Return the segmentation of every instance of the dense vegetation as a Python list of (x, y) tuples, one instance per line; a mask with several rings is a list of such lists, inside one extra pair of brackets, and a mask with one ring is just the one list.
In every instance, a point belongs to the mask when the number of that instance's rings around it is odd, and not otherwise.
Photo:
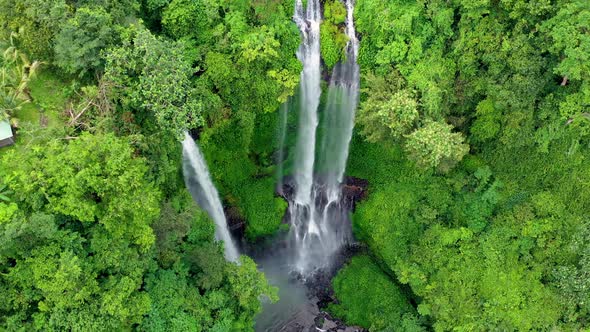
[(450, 3), (441, 1), (395, 4), (368, 0), (358, 0), (356, 9), (357, 27), (362, 36), (361, 57), (365, 90), (357, 120), (362, 138), (354, 140), (349, 165), (349, 173), (371, 180), (371, 191), (368, 201), (361, 204), (353, 219), (356, 233), (369, 247), (382, 268), (399, 283), (409, 285), (418, 302), (418, 313), (426, 318), (435, 330), (576, 330), (588, 327), (586, 243), (590, 173), (583, 163), (589, 156), (587, 129), (590, 88), (589, 56), (590, 52), (590, 7), (587, 1), (457, 1)]
[[(133, 1), (8, 1), (0, 2), (0, 19), (5, 52), (2, 61), (2, 117), (8, 117), (19, 132), (16, 146), (0, 150), (0, 244), (0, 330), (139, 330), (162, 331), (207, 330), (224, 331), (251, 330), (263, 295), (274, 299), (276, 294), (250, 259), (244, 256), (239, 265), (225, 262), (221, 245), (214, 241), (214, 225), (194, 204), (182, 181), (180, 136), (185, 129), (202, 127), (202, 142), (209, 157), (224, 172), (215, 174), (224, 192), (236, 194), (232, 201), (250, 217), (279, 224), (281, 215), (267, 209), (260, 199), (274, 200), (272, 179), (250, 186), (251, 176), (262, 171), (250, 158), (247, 141), (253, 140), (255, 118), (275, 109), (294, 88), (300, 67), (295, 57), (290, 57), (298, 43), (297, 31), (288, 23), (288, 15), (281, 11), (267, 18), (250, 11), (270, 13), (250, 4), (210, 4), (206, 13), (197, 2), (183, 1), (141, 3)], [(264, 163), (273, 146), (253, 149)], [(202, 22), (198, 36), (192, 24), (199, 14)], [(278, 39), (284, 48), (277, 51)], [(226, 148), (216, 150), (215, 143)]]
[[(247, 222), (245, 238), (253, 242), (278, 232), (287, 203), (274, 196), (277, 110), (295, 94), (301, 66), (295, 55), (301, 36), (292, 20), (292, 0), (73, 0), (0, 0), (0, 37), (3, 52), (0, 61), (0, 120), (7, 118), (18, 132), (16, 145), (0, 151), (0, 330), (131, 330), (170, 331), (199, 330), (227, 331), (250, 330), (262, 296), (277, 297), (251, 259), (242, 256), (240, 265), (224, 262), (222, 246), (214, 240), (213, 224), (192, 201), (182, 181), (180, 140), (185, 130), (195, 130), (224, 203)], [(347, 174), (369, 180), (369, 196), (352, 215), (355, 237), (367, 246), (368, 254), (356, 257), (332, 280), (339, 303), (329, 307), (336, 316), (375, 331), (581, 330), (590, 328), (590, 235), (589, 231), (590, 171), (586, 164), (590, 151), (590, 2), (583, 0), (452, 0), (394, 1), (356, 0), (355, 21), (360, 40), (361, 96)], [(343, 58), (345, 9), (338, 0), (325, 0), (321, 33), (322, 57), (326, 72)]]

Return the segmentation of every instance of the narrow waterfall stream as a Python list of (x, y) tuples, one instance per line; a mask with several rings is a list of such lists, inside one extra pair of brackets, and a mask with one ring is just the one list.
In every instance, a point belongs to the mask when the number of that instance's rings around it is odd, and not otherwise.
[(223, 241), (224, 245), (224, 255), (227, 261), (237, 261), (239, 257), (239, 253), (228, 229), (227, 222), (217, 190), (213, 184), (204, 158), (197, 144), (189, 134), (185, 132), (185, 138), (182, 143), (183, 149), (183, 171), (186, 185), (193, 197), (197, 202), (209, 215), (213, 220), (215, 224), (215, 233), (217, 241)]
[(301, 101), (296, 152), (295, 180), (297, 185), (297, 190), (295, 196), (295, 204), (307, 210), (311, 204), (311, 193), (313, 182), (313, 172), (315, 155), (316, 133), (318, 122), (317, 109), (319, 105), (321, 92), (320, 81), (321, 77), (320, 46), (320, 33), (321, 11), (319, 0), (309, 0), (305, 11), (301, 0), (296, 0), (294, 19), (301, 32), (302, 40), (297, 56), (303, 65), (300, 82), (300, 95)]
[(347, 9), (347, 15), (345, 32), (349, 40), (346, 46), (346, 57), (345, 62), (336, 64), (333, 70), (329, 87), (326, 108), (324, 114), (326, 132), (323, 137), (320, 153), (320, 164), (324, 174), (328, 197), (328, 201), (332, 202), (340, 198), (341, 190), (340, 186), (343, 180), (348, 157), (349, 145), (353, 134), (355, 112), (358, 104), (359, 88), (359, 67), (357, 63), (358, 49), (358, 42), (354, 26), (353, 17), (354, 3), (350, 0), (345, 2)]
[(284, 179), (283, 180), (284, 172), (285, 145), (287, 133), (287, 129), (289, 106), (289, 100), (282, 105), (281, 106), (279, 112), (279, 128), (278, 133), (279, 147), (275, 162), (277, 166), (276, 177), (277, 182), (276, 187), (278, 193), (283, 194), (282, 189), (283, 191)]

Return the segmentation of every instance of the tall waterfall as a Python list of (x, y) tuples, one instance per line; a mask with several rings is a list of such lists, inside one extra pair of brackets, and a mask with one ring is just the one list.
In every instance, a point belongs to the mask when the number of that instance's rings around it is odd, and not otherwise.
[(349, 145), (353, 134), (355, 110), (358, 104), (360, 75), (357, 62), (358, 50), (358, 42), (353, 20), (354, 0), (345, 0), (347, 14), (345, 32), (349, 40), (346, 46), (346, 58), (344, 62), (336, 65), (333, 71), (329, 87), (327, 103), (324, 115), (326, 130), (321, 146), (321, 164), (325, 173), (325, 183), (327, 187), (328, 201), (330, 202), (339, 200), (341, 192), (340, 184), (342, 183), (348, 157)]
[(315, 219), (315, 205), (312, 199), (312, 194), (316, 138), (316, 130), (318, 123), (317, 109), (319, 105), (321, 90), (320, 84), (321, 74), (320, 49), (320, 33), (321, 11), (319, 0), (307, 0), (307, 8), (303, 8), (302, 0), (296, 0), (295, 7), (294, 20), (301, 32), (302, 40), (297, 55), (303, 66), (300, 82), (300, 100), (299, 119), (294, 162), (294, 180), (296, 188), (294, 196), (294, 201), (290, 202), (289, 209), (292, 224), (291, 231), (293, 243), (297, 259), (298, 269), (303, 270), (307, 265), (316, 243), (320, 235), (318, 226)]
[(217, 190), (213, 184), (204, 158), (200, 150), (195, 142), (189, 134), (185, 132), (185, 138), (182, 143), (183, 147), (183, 171), (186, 185), (193, 197), (202, 208), (206, 211), (216, 224), (215, 231), (216, 239), (224, 242), (225, 251), (224, 255), (227, 261), (237, 261), (239, 257), (239, 253), (228, 229), (226, 218), (223, 209)]
[(320, 59), (319, 29), (321, 18), (319, 0), (308, 0), (305, 11), (300, 0), (296, 0), (294, 19), (301, 32), (302, 38), (298, 56), (303, 65), (303, 70), (301, 74), (299, 121), (295, 154), (294, 177), (295, 190), (294, 198), (290, 203), (289, 212), (291, 223), (291, 240), (296, 253), (295, 262), (297, 270), (305, 274), (330, 262), (329, 258), (345, 243), (350, 240), (351, 234), (348, 212), (341, 205), (341, 189), (354, 123), (354, 116), (358, 101), (359, 69), (356, 60), (358, 52), (358, 43), (355, 32), (353, 18), (354, 0), (346, 0), (347, 15), (345, 32), (349, 38), (346, 48), (346, 60), (335, 67), (330, 84), (327, 105), (324, 116), (326, 128), (320, 147), (319, 161), (322, 166), (321, 176), (314, 176), (314, 168), (316, 148), (316, 131), (318, 124), (317, 109), (319, 105), (321, 91), (320, 84), (321, 74)]
[(301, 73), (300, 94), (300, 114), (296, 147), (295, 172), (295, 179), (297, 190), (295, 199), (296, 204), (310, 206), (311, 193), (313, 182), (313, 172), (315, 153), (316, 129), (318, 122), (317, 109), (319, 105), (321, 91), (320, 84), (321, 73), (320, 62), (320, 33), (321, 11), (319, 0), (308, 0), (306, 11), (303, 10), (302, 0), (296, 0), (294, 19), (301, 32), (302, 40), (297, 56), (304, 66)]

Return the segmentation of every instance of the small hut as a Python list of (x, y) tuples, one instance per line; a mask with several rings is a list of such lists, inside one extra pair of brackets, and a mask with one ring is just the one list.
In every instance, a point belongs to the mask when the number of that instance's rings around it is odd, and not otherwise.
[(0, 123), (0, 148), (6, 146), (8, 146), (14, 144), (14, 136), (12, 130), (12, 129), (8, 120), (1, 120)]

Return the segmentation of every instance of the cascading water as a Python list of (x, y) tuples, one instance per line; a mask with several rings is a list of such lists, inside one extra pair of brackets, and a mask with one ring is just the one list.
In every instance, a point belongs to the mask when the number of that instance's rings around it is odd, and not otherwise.
[(239, 253), (228, 229), (226, 218), (223, 209), (218, 193), (211, 180), (209, 172), (204, 158), (199, 148), (191, 136), (185, 132), (185, 138), (182, 143), (183, 147), (183, 171), (186, 185), (193, 197), (197, 202), (209, 215), (214, 221), (216, 225), (215, 230), (216, 239), (224, 242), (225, 251), (224, 254), (226, 260), (236, 262), (239, 257)]
[(358, 101), (359, 77), (359, 68), (356, 62), (358, 51), (358, 42), (355, 31), (353, 18), (354, 0), (346, 0), (347, 15), (345, 32), (349, 39), (346, 48), (346, 61), (336, 65), (331, 79), (324, 119), (326, 128), (322, 139), (319, 157), (321, 176), (314, 176), (316, 133), (318, 122), (317, 110), (320, 97), (320, 47), (319, 42), (320, 8), (318, 0), (309, 0), (305, 12), (300, 0), (296, 0), (294, 19), (301, 32), (302, 40), (298, 56), (304, 67), (301, 75), (299, 124), (294, 169), (295, 194), (289, 210), (292, 225), (291, 229), (292, 239), (296, 255), (296, 269), (305, 274), (329, 263), (329, 258), (350, 239), (351, 235), (348, 213), (340, 204), (341, 198), (341, 186), (348, 156), (348, 149), (354, 125), (354, 116)]
[(296, 0), (294, 20), (301, 32), (302, 40), (297, 56), (303, 65), (300, 84), (300, 105), (299, 120), (295, 154), (294, 177), (296, 188), (294, 201), (290, 203), (289, 211), (292, 223), (291, 233), (297, 257), (297, 263), (299, 270), (303, 270), (307, 264), (312, 247), (320, 235), (315, 218), (315, 209), (312, 197), (316, 136), (316, 130), (318, 123), (317, 109), (319, 105), (321, 91), (320, 82), (321, 77), (320, 56), (320, 33), (321, 11), (319, 0), (308, 0), (307, 5), (304, 11), (302, 0)]
[[(358, 101), (359, 77), (359, 68), (356, 62), (358, 51), (358, 43), (355, 33), (353, 19), (354, 0), (346, 0), (347, 13), (346, 30), (349, 40), (346, 46), (346, 60), (335, 67), (330, 83), (326, 108), (323, 114), (321, 130), (317, 130), (320, 95), (320, 56), (319, 39), (320, 9), (319, 0), (307, 0), (307, 8), (303, 9), (302, 0), (296, 0), (294, 19), (301, 32), (302, 40), (297, 56), (303, 65), (299, 93), (298, 126), (295, 149), (287, 154), (293, 157), (293, 178), (286, 178), (283, 187), (283, 164), (285, 160), (285, 144), (288, 125), (287, 108), (281, 109), (278, 161), (279, 193), (290, 201), (287, 217), (291, 224), (288, 247), (274, 246), (260, 251), (257, 261), (271, 282), (279, 287), (280, 301), (274, 304), (265, 303), (263, 313), (256, 319), (256, 331), (325, 331), (330, 323), (318, 323), (320, 317), (319, 294), (329, 287), (330, 278), (343, 261), (336, 258), (338, 250), (352, 238), (348, 207), (343, 204), (342, 185), (354, 123), (354, 116)], [(316, 160), (316, 129), (320, 138), (318, 158)], [(291, 273), (294, 269), (299, 273), (299, 277), (295, 283)], [(285, 253), (294, 255), (294, 261), (284, 260)]]
[(297, 188), (295, 200), (298, 205), (310, 205), (311, 192), (313, 183), (313, 170), (315, 154), (316, 128), (318, 124), (317, 110), (319, 103), (321, 91), (320, 84), (321, 71), (320, 66), (320, 31), (321, 11), (319, 0), (309, 0), (305, 12), (303, 9), (302, 0), (296, 0), (294, 19), (302, 34), (302, 41), (297, 56), (304, 66), (301, 73), (300, 94), (301, 101), (298, 133), (296, 146), (295, 177)]
[(321, 223), (327, 230), (327, 237), (324, 241), (329, 241), (330, 245), (329, 250), (334, 251), (350, 240), (351, 236), (350, 223), (348, 223), (346, 209), (340, 205), (342, 197), (342, 184), (348, 156), (349, 146), (353, 134), (355, 112), (358, 104), (360, 73), (357, 62), (358, 50), (358, 41), (355, 30), (353, 17), (354, 5), (354, 0), (345, 0), (347, 14), (345, 32), (349, 40), (346, 46), (346, 61), (336, 64), (333, 70), (329, 87), (326, 107), (324, 113), (324, 124), (325, 130), (321, 144), (319, 161), (322, 177), (322, 184), (316, 191), (316, 196), (324, 194), (320, 200), (323, 206), (323, 210), (321, 214)]
[(322, 142), (320, 155), (329, 197), (341, 194), (340, 185), (342, 183), (348, 157), (348, 150), (353, 131), (355, 111), (358, 103), (359, 85), (359, 67), (357, 63), (358, 49), (358, 42), (353, 21), (354, 0), (346, 0), (347, 14), (345, 33), (349, 40), (346, 46), (346, 58), (344, 63), (338, 63), (334, 68), (329, 86), (327, 103), (325, 113), (326, 132)]
[(277, 170), (276, 174), (277, 178), (277, 189), (279, 194), (283, 194), (283, 189), (284, 181), (283, 183), (284, 171), (285, 147), (285, 142), (287, 134), (288, 111), (289, 105), (289, 101), (281, 105), (280, 112), (280, 125), (278, 134), (279, 140), (279, 150), (275, 161), (277, 165)]

